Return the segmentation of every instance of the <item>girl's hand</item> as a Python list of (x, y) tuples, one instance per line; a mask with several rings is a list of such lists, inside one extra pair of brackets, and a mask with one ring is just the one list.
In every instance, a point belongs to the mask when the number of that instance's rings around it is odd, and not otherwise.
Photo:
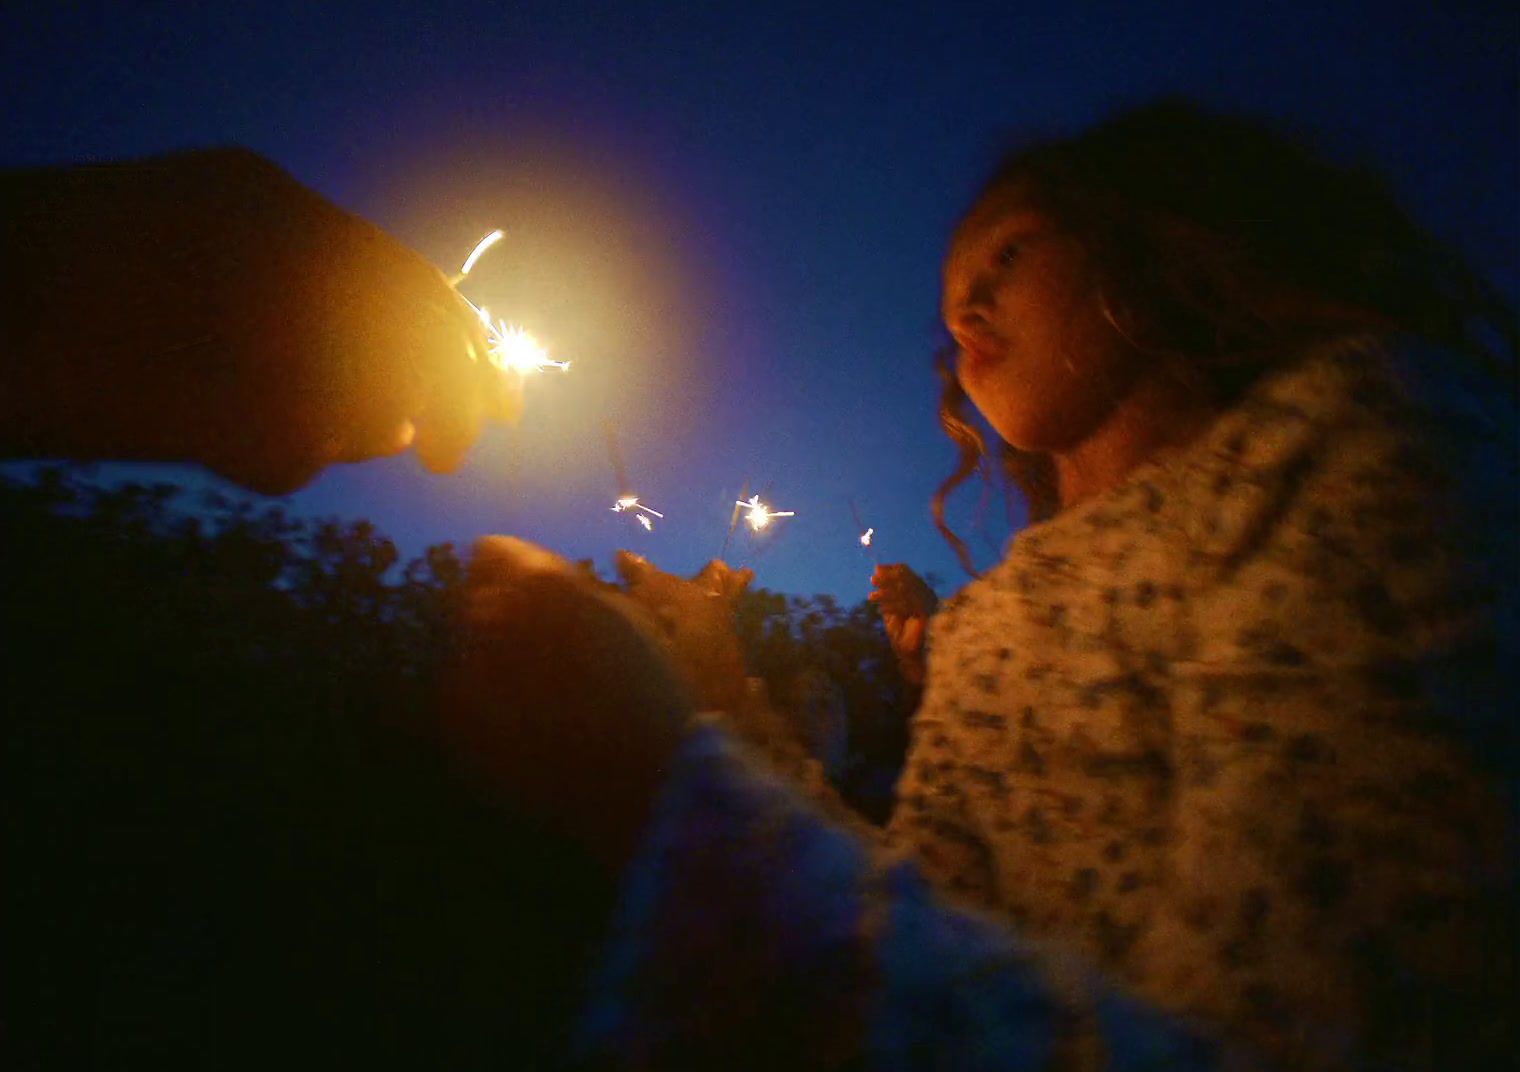
[(692, 702), (657, 638), (623, 609), (616, 600), (562, 558), (522, 540), (497, 536), (478, 541), (469, 564), (457, 659), (446, 678), (443, 717), (446, 751), (483, 796), (540, 820), (582, 843), (612, 869), (619, 868), (633, 853), (669, 764), (692, 715)]
[(453, 469), (488, 418), (515, 417), (521, 385), (486, 361), (486, 340), (479, 319), (434, 266), (369, 223), (340, 209), (261, 157), (243, 150), (211, 150), (126, 162), (0, 175), (0, 264), (9, 293), (1, 298), (0, 353), (7, 389), (0, 418), (0, 454), (199, 462), (253, 490), (280, 494), (305, 484), (326, 465), (397, 453), (412, 444), (429, 469)]
[(876, 588), (867, 598), (877, 604), (890, 642), (905, 678), (912, 684), (922, 686), (925, 675), (925, 654), (924, 645), (927, 623), (939, 604), (937, 597), (927, 583), (904, 564), (884, 564), (877, 567), (871, 579)]

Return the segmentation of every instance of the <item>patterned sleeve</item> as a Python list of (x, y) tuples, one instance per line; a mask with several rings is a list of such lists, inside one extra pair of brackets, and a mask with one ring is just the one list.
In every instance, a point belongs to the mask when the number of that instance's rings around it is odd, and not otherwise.
[(1484, 947), (1501, 934), (1504, 879), (1493, 862), (1505, 859), (1500, 807), (1460, 740), (1460, 719), (1481, 720), (1493, 632), (1485, 622), (1487, 597), (1460, 570), (1437, 524), (1451, 521), (1395, 423), (1364, 418), (1358, 409), (1336, 430), (1333, 448), (1286, 439), (1272, 461), (1220, 491), (1199, 546), (1199, 574), (1222, 579), (1200, 597), (1196, 658), (1175, 667), (1168, 687), (1178, 763), (1170, 889), (1149, 932), (1142, 990), (1207, 1018), (1303, 1067), (1347, 1067), (1355, 1054), (1374, 1054), (1402, 1068), (1402, 1053), (1480, 1053), (1482, 1024), (1503, 1022), (1503, 980), (1479, 979), (1474, 967), (1503, 962)]
[[(724, 728), (754, 764), (774, 773), (830, 820), (865, 841), (913, 855), (936, 886), (977, 905), (992, 903), (990, 850), (967, 816), (965, 795), (980, 773), (960, 758), (955, 735), (946, 724), (933, 679), (923, 705), (912, 721), (910, 746), (895, 793), (895, 809), (885, 829), (872, 825), (847, 802), (790, 728), (765, 702), (749, 704), (737, 711), (707, 712), (702, 717)], [(936, 679), (943, 691), (943, 677)]]
[(820, 816), (776, 778), (747, 762), (723, 731), (709, 726), (695, 732), (683, 748), (639, 857), (630, 870), (610, 952), (579, 1037), (580, 1058), (588, 1068), (774, 1068), (804, 1063), (815, 1069), (1034, 1069), (1091, 1067), (1106, 1038), (1109, 1069), (1215, 1068), (1213, 1048), (1183, 1025), (1089, 981), (1074, 985), (1078, 972), (1054, 973), (1036, 952), (990, 920), (940, 901), (912, 864), (886, 862), (868, 846)]
[(967, 818), (965, 794), (970, 781), (956, 746), (956, 738), (928, 702), (913, 720), (910, 746), (896, 792), (896, 804), (886, 832), (887, 843), (912, 852), (936, 886), (979, 905), (993, 903), (992, 870), (988, 847)]

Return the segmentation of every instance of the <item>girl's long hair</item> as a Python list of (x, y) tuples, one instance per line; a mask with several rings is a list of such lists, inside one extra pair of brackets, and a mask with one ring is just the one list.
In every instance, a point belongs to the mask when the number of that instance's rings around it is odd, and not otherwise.
[[(1428, 233), (1402, 209), (1385, 182), (1367, 168), (1333, 165), (1296, 139), (1259, 120), (1218, 114), (1182, 100), (1165, 100), (1120, 115), (1075, 138), (1038, 143), (1008, 155), (985, 185), (976, 202), (1013, 188), (1080, 242), (1094, 269), (1102, 314), (1125, 342), (1222, 408), (1237, 400), (1263, 373), (1296, 360), (1312, 343), (1357, 329), (1423, 339), (1472, 363), (1512, 397), (1517, 395), (1515, 311), (1454, 250)], [(935, 522), (970, 575), (976, 575), (968, 550), (944, 520), (946, 496), (973, 474), (1010, 483), (1022, 492), (1031, 523), (1051, 517), (1059, 507), (1051, 458), (988, 443), (954, 374), (954, 346), (945, 346), (934, 357), (942, 385), (940, 422), (959, 450), (955, 469), (932, 501)]]

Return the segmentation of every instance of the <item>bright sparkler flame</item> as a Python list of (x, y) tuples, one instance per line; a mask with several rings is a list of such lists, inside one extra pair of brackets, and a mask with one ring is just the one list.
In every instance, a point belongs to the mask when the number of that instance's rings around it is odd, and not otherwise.
[(501, 320), (492, 321), (487, 310), (478, 307), (488, 338), (488, 360), (499, 369), (525, 374), (551, 368), (564, 371), (569, 369), (571, 362), (552, 360), (533, 336), (524, 329)]
[(612, 512), (621, 512), (631, 510), (635, 510), (658, 517), (663, 518), (664, 514), (639, 502), (637, 496), (628, 495), (619, 497), (611, 508)]
[(874, 528), (868, 528), (860, 537), (861, 546), (870, 547), (874, 533)]
[(746, 520), (754, 531), (758, 531), (768, 525), (773, 518), (796, 516), (794, 511), (775, 511), (760, 501), (759, 496), (755, 495), (748, 500), (736, 500), (736, 505), (747, 510)]
[(648, 531), (652, 531), (652, 524), (651, 517), (665, 518), (664, 514), (639, 502), (637, 496), (625, 495), (616, 499), (614, 505), (610, 508), (612, 512), (635, 512), (636, 520)]
[[(509, 324), (502, 319), (493, 319), (486, 308), (477, 306), (467, 298), (465, 300), (479, 317), (486, 331), (488, 344), (487, 359), (498, 369), (523, 375), (549, 368), (569, 370), (570, 362), (552, 360), (541, 345), (523, 328)], [(471, 271), (481, 256), (504, 237), (504, 232), (499, 228), (481, 239), (466, 259), (454, 281), (456, 285)]]

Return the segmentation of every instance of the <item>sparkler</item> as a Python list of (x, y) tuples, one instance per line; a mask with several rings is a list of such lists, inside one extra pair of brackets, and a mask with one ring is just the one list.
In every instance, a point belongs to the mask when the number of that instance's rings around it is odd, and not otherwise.
[[(550, 368), (566, 371), (570, 366), (569, 361), (557, 361), (550, 358), (542, 346), (523, 328), (509, 324), (504, 320), (491, 317), (488, 309), (464, 298), (480, 319), (486, 331), (488, 344), (488, 360), (497, 368), (520, 376)], [(498, 228), (480, 240), (463, 263), (460, 272), (452, 281), (456, 288), (474, 267), (481, 256), (504, 237), (504, 232)]]
[[(653, 525), (651, 518), (665, 518), (664, 514), (641, 503), (639, 497), (621, 490), (611, 509), (612, 512), (631, 513), (639, 524), (647, 531), (652, 531)], [(607, 447), (618, 489), (626, 489), (629, 484), (615, 427), (610, 419), (604, 425)]]
[(753, 496), (748, 500), (736, 500), (736, 506), (741, 509), (747, 511), (745, 519), (755, 532), (767, 527), (773, 518), (796, 516), (794, 511), (775, 511), (762, 502), (758, 494)]
[(745, 504), (744, 497), (750, 485), (749, 479), (746, 477), (741, 488), (740, 499), (736, 501), (731, 514), (731, 518), (718, 557), (726, 562), (727, 550), (740, 516), (741, 511)]
[(493, 321), (485, 307), (475, 307), (486, 329), (488, 341), (488, 357), (492, 364), (503, 370), (525, 374), (551, 368), (565, 371), (569, 369), (571, 362), (553, 360), (536, 340), (523, 328), (511, 325), (500, 319)]
[(880, 564), (879, 558), (872, 545), (874, 534), (874, 528), (865, 526), (862, 521), (853, 497), (849, 501), (849, 507), (856, 526), (862, 531), (859, 540), (860, 545), (870, 556), (874, 564), (879, 568)]
[(636, 520), (648, 531), (652, 531), (652, 524), (651, 517), (664, 518), (664, 514), (640, 503), (637, 496), (623, 495), (618, 498), (610, 509), (614, 512), (630, 512), (634, 514)]

